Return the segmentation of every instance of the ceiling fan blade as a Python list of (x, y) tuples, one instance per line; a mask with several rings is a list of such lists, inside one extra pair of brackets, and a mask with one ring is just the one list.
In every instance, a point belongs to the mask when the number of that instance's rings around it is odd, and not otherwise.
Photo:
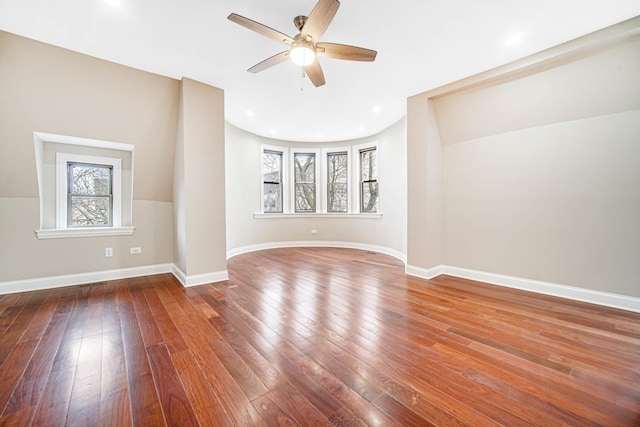
[(289, 51), (288, 50), (279, 53), (255, 65), (247, 70), (252, 73), (257, 73), (262, 71), (266, 69), (288, 60), (289, 56)]
[(304, 68), (304, 70), (311, 81), (316, 88), (325, 84), (325, 78), (322, 69), (318, 60), (316, 59), (312, 64)]
[(291, 37), (274, 29), (245, 17), (233, 13), (228, 16), (229, 20), (255, 32), (279, 42), (291, 45), (294, 41)]
[(329, 26), (335, 15), (340, 5), (339, 0), (320, 0), (318, 2), (309, 15), (301, 31), (302, 37), (305, 38), (310, 35), (312, 39), (314, 41), (319, 40)]
[(359, 47), (341, 44), (331, 43), (316, 43), (316, 54), (319, 56), (337, 59), (357, 61), (362, 61), (371, 62), (375, 60), (377, 53), (376, 51)]

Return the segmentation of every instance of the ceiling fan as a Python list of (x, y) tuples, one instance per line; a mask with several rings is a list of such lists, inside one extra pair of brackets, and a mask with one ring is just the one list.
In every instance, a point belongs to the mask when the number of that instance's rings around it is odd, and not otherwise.
[(314, 85), (318, 87), (325, 84), (325, 78), (319, 62), (316, 57), (323, 57), (346, 60), (373, 62), (378, 52), (372, 50), (343, 44), (320, 42), (319, 40), (332, 21), (340, 5), (339, 0), (319, 0), (316, 5), (308, 16), (301, 15), (294, 18), (294, 23), (300, 33), (292, 37), (245, 17), (233, 13), (228, 16), (229, 20), (276, 41), (286, 44), (290, 48), (263, 61), (248, 69), (249, 72), (257, 73), (287, 60), (291, 59), (293, 63), (302, 67)]

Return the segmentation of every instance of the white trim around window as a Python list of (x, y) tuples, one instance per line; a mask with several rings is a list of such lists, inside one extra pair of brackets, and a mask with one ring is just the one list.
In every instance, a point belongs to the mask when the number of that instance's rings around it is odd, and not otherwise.
[[(321, 161), (320, 156), (320, 150), (318, 149), (290, 148), (290, 155), (288, 161), (288, 166), (290, 171), (291, 181), (288, 190), (290, 193), (290, 206), (283, 212), (299, 215), (312, 214), (321, 212), (318, 208), (322, 206), (322, 199), (319, 182)], [(314, 174), (315, 212), (296, 212), (296, 183), (295, 156), (299, 154), (304, 155), (314, 155)]]
[(289, 167), (288, 159), (289, 155), (289, 148), (285, 147), (261, 144), (260, 155), (260, 192), (259, 190), (260, 198), (260, 214), (277, 215), (282, 214), (280, 213), (264, 213), (264, 152), (277, 152), (282, 154), (281, 162), (281, 193), (282, 213), (288, 213), (289, 212), (289, 205), (290, 193), (288, 188), (289, 186), (289, 175), (288, 171)]
[(378, 142), (373, 142), (355, 145), (352, 148), (352, 160), (351, 164), (353, 165), (351, 178), (353, 191), (352, 190), (353, 200), (353, 210), (362, 214), (373, 214), (382, 212), (380, 197), (378, 195), (378, 201), (377, 212), (373, 213), (369, 213), (361, 212), (361, 199), (360, 176), (361, 169), (360, 160), (360, 152), (375, 149), (377, 161), (376, 169), (377, 181), (380, 182), (379, 167), (378, 167), (380, 156), (379, 157)]
[[(382, 218), (380, 199), (378, 202), (378, 212), (360, 212), (360, 152), (369, 149), (379, 150), (377, 141), (365, 143), (349, 146), (314, 148), (277, 146), (261, 144), (260, 157), (261, 172), (260, 185), (260, 212), (253, 215), (255, 219), (271, 218), (357, 218), (378, 219)], [(295, 212), (295, 175), (294, 158), (295, 154), (314, 154), (316, 158), (315, 162), (316, 212)], [(327, 200), (328, 182), (328, 155), (333, 153), (346, 153), (348, 168), (347, 192), (348, 196), (346, 212), (328, 212)], [(282, 212), (264, 212), (264, 181), (263, 158), (265, 151), (282, 153), (282, 171), (281, 186), (282, 196)], [(377, 172), (379, 180), (379, 167)], [(379, 151), (377, 157), (379, 162)]]
[[(352, 154), (352, 147), (348, 146), (342, 147), (334, 147), (322, 149), (322, 172), (321, 176), (322, 182), (322, 190), (323, 198), (322, 211), (328, 215), (335, 217), (346, 214), (353, 218), (353, 213), (355, 213), (353, 201), (353, 194), (352, 173), (353, 169)], [(328, 155), (337, 153), (346, 153), (347, 157), (347, 212), (328, 212)]]
[[(34, 132), (34, 140), (40, 204), (40, 228), (34, 231), (39, 239), (132, 235), (136, 229), (132, 225), (134, 146), (130, 144), (38, 132)], [(68, 228), (67, 223), (67, 161), (82, 163), (107, 165), (113, 167), (113, 210), (112, 227), (88, 227)], [(45, 155), (49, 151), (45, 147), (55, 147), (55, 156)], [(125, 177), (122, 159), (126, 159), (128, 166)], [(107, 157), (102, 153), (113, 153), (114, 157)]]
[(70, 163), (92, 164), (112, 167), (112, 228), (117, 228), (121, 226), (121, 189), (122, 183), (121, 160), (116, 158), (100, 157), (57, 152), (56, 155), (56, 223), (58, 229), (75, 228), (68, 225), (68, 204), (67, 199), (69, 188), (69, 182), (67, 165)]

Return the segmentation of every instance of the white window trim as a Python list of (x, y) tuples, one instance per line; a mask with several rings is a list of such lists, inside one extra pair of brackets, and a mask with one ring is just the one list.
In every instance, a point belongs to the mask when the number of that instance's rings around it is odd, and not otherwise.
[[(50, 239), (84, 237), (114, 236), (131, 235), (136, 231), (134, 226), (121, 224), (122, 204), (118, 210), (119, 223), (116, 227), (116, 214), (114, 206), (114, 226), (109, 227), (66, 228), (66, 221), (63, 228), (59, 228), (58, 191), (58, 170), (56, 170), (56, 228), (43, 228), (44, 214), (45, 207), (43, 194), (44, 182), (44, 144), (48, 142), (88, 147), (110, 149), (131, 152), (131, 196), (133, 200), (134, 154), (134, 145), (108, 141), (38, 132), (34, 132), (34, 144), (36, 159), (36, 166), (40, 203), (40, 227), (35, 232), (38, 239)], [(78, 158), (80, 155), (64, 153)], [(129, 208), (133, 209), (132, 199)], [(119, 190), (123, 187), (120, 182)], [(108, 158), (113, 161), (118, 159)], [(66, 211), (66, 200), (65, 202), (65, 213)], [(131, 213), (128, 218), (132, 218)], [(56, 161), (56, 169), (58, 169)]]
[[(360, 212), (361, 206), (361, 201), (360, 174), (361, 170), (360, 161), (360, 152), (370, 149), (375, 149), (377, 161), (376, 165), (377, 171), (376, 169), (378, 183), (380, 182), (379, 158), (380, 159), (377, 140), (373, 142), (365, 143), (352, 146), (353, 170), (352, 180), (353, 184), (353, 193), (354, 200), (353, 211), (362, 214), (371, 214)], [(381, 197), (378, 195), (378, 213), (382, 212)], [(378, 192), (380, 188), (378, 184)]]
[(54, 239), (65, 238), (88, 237), (115, 236), (134, 235), (135, 227), (126, 226), (124, 227), (97, 227), (77, 228), (55, 229), (42, 229), (36, 230), (36, 232), (38, 239)]
[[(378, 140), (349, 146), (317, 148), (289, 147), (261, 144), (260, 157), (261, 172), (260, 181), (260, 212), (254, 214), (254, 219), (315, 218), (346, 218), (379, 219), (383, 218), (381, 198), (378, 199), (378, 212), (374, 213), (366, 212), (360, 212), (360, 151), (374, 148), (377, 152), (378, 162), (377, 176), (380, 183), (379, 154)], [(295, 213), (294, 157), (296, 153), (312, 153), (316, 155), (316, 213), (305, 212)], [(327, 212), (327, 154), (337, 152), (347, 152), (349, 173), (348, 186), (348, 212)], [(265, 213), (263, 206), (263, 183), (262, 158), (264, 151), (272, 151), (281, 152), (283, 157), (282, 176), (283, 213)]]
[[(327, 214), (333, 217), (337, 217), (341, 215), (346, 215), (354, 213), (353, 203), (352, 164), (352, 146), (346, 146), (344, 147), (340, 147), (322, 148), (322, 191), (323, 197), (322, 212)], [(348, 171), (347, 182), (347, 212), (328, 212), (328, 155), (334, 153), (346, 153), (347, 157), (347, 167)]]
[(98, 227), (101, 228), (117, 228), (121, 226), (121, 188), (122, 184), (121, 179), (121, 159), (93, 156), (71, 154), (58, 152), (56, 155), (56, 223), (58, 229), (77, 228), (82, 227), (68, 227), (68, 204), (67, 200), (68, 192), (68, 171), (67, 167), (68, 163), (94, 164), (108, 166), (112, 167), (112, 227)]
[(298, 219), (303, 218), (346, 218), (355, 219), (353, 218), (362, 219), (380, 219), (384, 216), (380, 213), (282, 213), (254, 213), (254, 219), (277, 219), (294, 218)]
[[(289, 182), (289, 176), (288, 172), (289, 166), (288, 162), (289, 156), (289, 148), (280, 146), (261, 144), (260, 157), (260, 168), (261, 172), (260, 177), (260, 214), (271, 215), (281, 215), (289, 212), (290, 196), (290, 191), (288, 190)], [(265, 151), (282, 152), (282, 161), (281, 168), (282, 170), (281, 185), (282, 203), (283, 213), (264, 213), (264, 186), (263, 188), (264, 181), (263, 157)]]
[[(288, 165), (291, 175), (290, 174), (292, 182), (289, 189), (290, 195), (290, 204), (289, 209), (285, 209), (284, 213), (289, 213), (299, 215), (322, 213), (317, 209), (322, 206), (322, 198), (320, 195), (319, 187), (320, 187), (318, 180), (320, 176), (320, 150), (318, 149), (290, 148), (291, 153), (288, 160)], [(315, 154), (315, 204), (316, 212), (295, 212), (295, 154)]]

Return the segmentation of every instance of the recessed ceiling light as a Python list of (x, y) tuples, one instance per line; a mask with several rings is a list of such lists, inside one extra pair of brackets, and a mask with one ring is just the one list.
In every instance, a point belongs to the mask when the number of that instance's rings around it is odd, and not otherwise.
[(358, 130), (361, 132), (364, 132), (365, 131), (365, 127), (363, 126), (359, 126)]
[(273, 128), (272, 127), (269, 131), (269, 133), (273, 135), (276, 134), (276, 130)]
[(504, 44), (510, 46), (516, 45), (522, 41), (526, 33), (522, 32), (513, 32), (506, 37), (504, 41)]
[(245, 111), (246, 116), (251, 117), (255, 116), (254, 115), (253, 111), (251, 110), (246, 110), (246, 113)]
[(376, 114), (380, 113), (382, 109), (383, 108), (379, 105), (375, 105), (372, 109), (372, 112)]

